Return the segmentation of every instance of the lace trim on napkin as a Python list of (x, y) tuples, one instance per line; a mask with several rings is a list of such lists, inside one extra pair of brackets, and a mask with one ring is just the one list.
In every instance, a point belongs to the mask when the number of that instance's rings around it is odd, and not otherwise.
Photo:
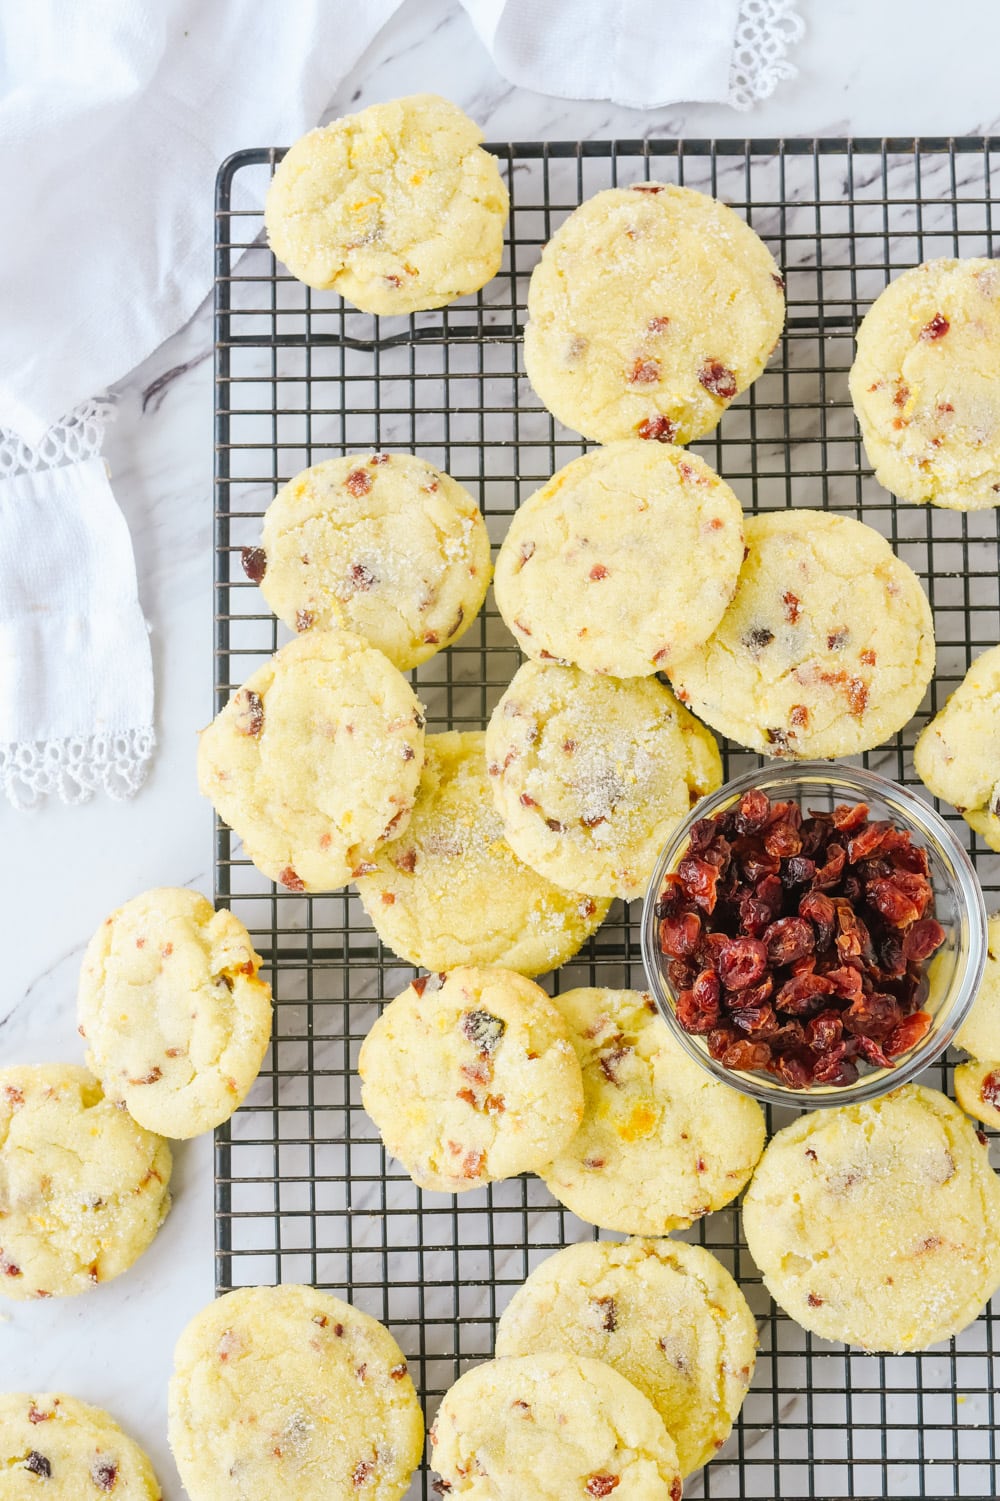
[[(29, 809), (47, 795), (58, 795), (66, 805), (86, 802), (97, 790), (119, 800), (131, 797), (144, 782), (156, 737), (152, 725), (119, 731), (29, 742), (0, 743), (0, 790), (15, 808)], [(107, 398), (89, 398), (47, 431), (36, 447), (29, 444), (14, 432), (0, 428), (0, 480), (57, 467), (100, 455), (106, 426), (116, 415), (114, 402)]]
[(748, 110), (757, 102), (770, 96), (781, 82), (796, 76), (798, 70), (786, 59), (786, 53), (804, 34), (804, 23), (795, 8), (795, 0), (741, 0), (731, 67), (729, 105), (740, 110)]
[(46, 795), (58, 795), (65, 804), (77, 804), (87, 801), (95, 791), (103, 791), (118, 801), (131, 797), (143, 783), (155, 742), (153, 727), (146, 727), (112, 733), (53, 740), (0, 745), (0, 787), (14, 808), (28, 809)]

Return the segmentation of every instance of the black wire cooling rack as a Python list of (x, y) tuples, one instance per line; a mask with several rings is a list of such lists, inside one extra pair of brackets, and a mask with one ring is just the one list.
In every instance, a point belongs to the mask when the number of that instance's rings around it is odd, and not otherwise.
[[(261, 516), (277, 487), (312, 461), (370, 447), (417, 452), (455, 476), (480, 502), (497, 545), (517, 504), (586, 446), (543, 411), (521, 372), (520, 340), (528, 278), (545, 240), (571, 209), (599, 189), (651, 177), (703, 189), (729, 201), (769, 244), (786, 275), (789, 319), (770, 367), (698, 448), (752, 511), (802, 505), (851, 513), (882, 531), (924, 581), (933, 607), (939, 648), (936, 679), (921, 713), (902, 735), (863, 761), (911, 785), (913, 739), (980, 651), (1000, 640), (1000, 510), (970, 515), (898, 504), (871, 478), (846, 389), (856, 324), (891, 276), (929, 257), (999, 254), (992, 204), (1000, 201), (1000, 138), (951, 140), (635, 141), (493, 145), (511, 189), (510, 231), (502, 270), (477, 298), (407, 319), (376, 320), (295, 282), (263, 246), (261, 205), (279, 150), (241, 151), (218, 176), (216, 272), (216, 706), (286, 638), (240, 569), (240, 547), (257, 542)], [(441, 1395), (463, 1369), (491, 1355), (496, 1317), (530, 1270), (555, 1248), (596, 1233), (557, 1205), (537, 1178), (518, 1179), (462, 1196), (422, 1195), (386, 1156), (360, 1102), (356, 1054), (382, 999), (398, 994), (414, 973), (380, 945), (352, 890), (311, 897), (276, 890), (252, 868), (225, 826), (217, 830), (216, 897), (245, 921), (270, 973), (276, 1006), (272, 1050), (251, 1099), (216, 1137), (217, 1288), (300, 1280), (332, 1290), (390, 1325), (403, 1348), (431, 1418)], [(744, 1246), (735, 1208), (713, 1214), (684, 1236), (708, 1246), (737, 1277), (759, 1320), (761, 1349), (754, 1380), (732, 1439), (684, 1493), (715, 1497), (994, 1496), (1000, 1488), (995, 1390), (1000, 1376), (1000, 1303), (949, 1345), (906, 1358), (862, 1354), (813, 1338), (775, 1309)], [(432, 729), (482, 727), (520, 661), (491, 600), (469, 633), (414, 674)], [(551, 985), (643, 985), (637, 914), (617, 903), (599, 933)], [(943, 809), (975, 858), (991, 910), (1000, 905), (1000, 865), (947, 807)], [(723, 746), (727, 777), (758, 763), (737, 747)], [(409, 1495), (428, 1498), (433, 1477), (423, 1471)], [(928, 1081), (946, 1087), (950, 1071), (937, 1065)]]

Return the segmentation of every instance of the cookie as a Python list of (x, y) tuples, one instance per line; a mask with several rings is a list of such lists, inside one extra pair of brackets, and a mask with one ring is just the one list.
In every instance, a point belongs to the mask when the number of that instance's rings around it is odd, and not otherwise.
[(1000, 261), (983, 259), (940, 259), (907, 270), (893, 280), (877, 298), (858, 330), (856, 358), (849, 377), (850, 391), (869, 461), (879, 482), (902, 499), (966, 511), (1000, 506)]
[(991, 849), (1000, 851), (1000, 644), (982, 653), (973, 663), (962, 682), (919, 736), (914, 751), (914, 765), (918, 774), (932, 795), (956, 807), (970, 826)]
[(576, 667), (523, 663), (494, 711), (486, 733), (486, 754), (493, 796), (508, 841), (519, 857), (560, 886), (630, 900), (643, 896), (661, 847), (698, 799), (722, 783), (722, 763), (713, 737), (656, 678), (621, 679), (589, 675)]
[(755, 1101), (711, 1076), (675, 1042), (649, 995), (637, 991), (582, 988), (556, 996), (554, 1002), (568, 1023), (584, 1076), (584, 1121), (567, 1149), (539, 1172), (553, 1195), (580, 1218), (605, 1229), (640, 1235), (661, 1236), (729, 1203), (746, 1183), (765, 1145), (764, 1115)]
[(590, 1241), (565, 1247), (539, 1264), (502, 1314), (497, 1331), (496, 1356), (521, 1356), (554, 1349), (603, 1361), (626, 1378), (652, 1402), (676, 1444), (680, 1473), (685, 1477), (712, 1458), (728, 1436), (753, 1374), (757, 1344), (756, 1322), (739, 1288), (719, 1261), (703, 1247), (672, 1240)]
[(779, 338), (785, 318), (784, 282), (770, 253), (752, 229), (726, 205), (702, 193), (671, 185), (644, 183), (601, 191), (576, 209), (549, 240), (531, 277), (524, 342), (525, 368), (534, 391), (560, 422), (599, 444), (632, 437), (687, 443), (714, 429), (730, 402), (758, 378)]
[(977, 1060), (956, 1066), (954, 1074), (954, 1087), (957, 1103), (965, 1112), (995, 1130), (1000, 1130), (1000, 1060), (981, 1061)]
[(349, 630), (381, 650), (400, 671), (407, 671), (458, 640), (471, 625), (483, 603), (491, 576), (490, 543), (484, 519), (469, 492), (442, 471), (414, 455), (378, 453), (328, 460), (305, 470), (279, 490), (264, 516), (261, 546), (244, 553), (244, 569), (257, 581), (272, 611), (292, 630), (336, 628)]
[(292, 146), (277, 167), (265, 202), (265, 223), (272, 251), (297, 278), (315, 289), (334, 289), (348, 302), (368, 313), (391, 315), (441, 307), (484, 286), (500, 268), (509, 198), (496, 159), (481, 148), (482, 132), (457, 106), (435, 95), (419, 94), (371, 106), (308, 133)]
[(15, 1066), (0, 1070), (0, 1294), (15, 1299), (76, 1295), (113, 1278), (130, 1268), (152, 1242), (170, 1207), (171, 1152), (167, 1142), (146, 1130), (104, 1096), (98, 1081), (83, 1067), (57, 1064), (42, 1066)]
[(432, 1461), (449, 1496), (470, 1496), (482, 1501), (563, 1501), (613, 1495), (618, 1501), (681, 1501), (681, 1482), (674, 1443), (650, 1401), (617, 1371), (597, 1360), (552, 1352), (486, 1362), (466, 1372), (445, 1395), (432, 1430)]
[(364, 1042), (359, 1058), (363, 1105), (378, 1128), (388, 1153), (403, 1163), (415, 1183), (424, 1190), (457, 1193), (539, 1168), (568, 1143), (583, 1117), (583, 1088), (579, 1065), (563, 1019), (547, 995), (534, 982), (511, 970), (464, 968), (417, 979), (384, 1010)]
[(169, 1442), (190, 1501), (218, 1501), (225, 1496), (241, 1501), (353, 1501), (360, 1495), (375, 1501), (399, 1501), (423, 1453), (423, 1416), (401, 1351), (388, 1330), (365, 1313), (313, 1287), (293, 1285), (252, 1287), (228, 1293), (196, 1315), (178, 1340), (169, 1392)]
[(377, 848), (407, 827), (423, 763), (424, 717), (412, 688), (381, 652), (349, 632), (312, 630), (282, 648), (238, 689), (199, 739), (198, 787), (242, 841), (244, 852), (264, 875), (295, 891), (327, 891), (344, 885)]
[(748, 1247), (773, 1298), (802, 1326), (820, 1337), (878, 1351), (903, 1352), (922, 1349), (951, 1337), (977, 1317), (1000, 1283), (1000, 1182), (989, 1166), (987, 1150), (959, 1108), (936, 1090), (908, 1084), (874, 1101), (804, 1114), (774, 1136), (764, 1152), (743, 1202), (743, 1225)]
[(972, 1006), (954, 1040), (954, 1045), (963, 1049), (975, 1059), (1000, 1059), (1000, 911), (989, 918), (987, 932), (987, 957), (981, 984)]
[(427, 737), (425, 766), (411, 820), (405, 834), (365, 861), (355, 878), (361, 899), (382, 943), (410, 964), (440, 972), (466, 965), (498, 965), (533, 976), (559, 967), (575, 954), (605, 918), (611, 901), (558, 888), (522, 862), (504, 839), (502, 823), (494, 807), (487, 774), (483, 732), (448, 732)]
[(241, 921), (227, 910), (216, 911), (201, 894), (186, 889), (160, 888), (137, 896), (107, 918), (91, 939), (84, 958), (78, 993), (79, 1030), (87, 1043), (87, 1061), (110, 1101), (124, 1106), (139, 1124), (164, 1136), (183, 1139), (207, 1132), (228, 1119), (247, 1095), (260, 1070), (272, 1031), (270, 987), (257, 976), (261, 962)]
[(527, 657), (575, 664), (589, 672), (636, 678), (663, 670), (706, 640), (719, 623), (736, 588), (744, 551), (742, 511), (734, 494), (704, 461), (677, 448), (627, 440), (588, 453), (562, 468), (517, 510), (497, 557), (495, 599), (503, 619)]
[(5, 1501), (37, 1501), (42, 1494), (46, 1501), (97, 1501), (111, 1493), (116, 1501), (161, 1501), (162, 1493), (148, 1457), (136, 1443), (124, 1433), (107, 1413), (67, 1395), (12, 1393), (0, 1393), (0, 1493)]
[(799, 508), (746, 518), (747, 555), (734, 598), (713, 636), (684, 660), (670, 665), (669, 674), (677, 697), (720, 733), (766, 756), (829, 758), (857, 754), (882, 744), (907, 723), (919, 706), (934, 670), (935, 650), (931, 608), (916, 576), (877, 531), (849, 517)]

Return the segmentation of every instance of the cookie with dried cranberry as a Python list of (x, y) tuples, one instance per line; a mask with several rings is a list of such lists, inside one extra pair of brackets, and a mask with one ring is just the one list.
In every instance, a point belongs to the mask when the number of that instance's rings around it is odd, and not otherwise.
[(583, 987), (553, 997), (567, 1023), (584, 1076), (584, 1121), (566, 1149), (539, 1172), (552, 1194), (577, 1216), (604, 1229), (651, 1236), (667, 1234), (730, 1202), (746, 1183), (764, 1147), (765, 1119), (756, 1101), (713, 1078), (675, 1042), (648, 993)]
[(995, 1130), (1000, 1130), (1000, 1060), (984, 1061), (976, 1060), (956, 1066), (954, 1073), (954, 1090), (957, 1103), (969, 1115)]
[(449, 974), (418, 978), (384, 1010), (363, 1044), (358, 1062), (364, 1107), (377, 1126), (388, 1154), (400, 1160), (419, 1188), (444, 1193), (458, 1193), (539, 1168), (567, 1145), (583, 1117), (583, 1088), (580, 1069), (564, 1020), (545, 992), (530, 979), (507, 969), (462, 967)]
[(171, 1151), (166, 1141), (146, 1130), (104, 1095), (98, 1080), (85, 1068), (64, 1064), (15, 1066), (0, 1070), (0, 1294), (16, 1300), (80, 1294), (127, 1271), (152, 1243), (170, 1207)]
[(280, 489), (265, 513), (260, 547), (246, 550), (243, 564), (276, 615), (293, 630), (336, 628), (349, 630), (379, 648), (399, 670), (407, 671), (458, 640), (472, 623), (482, 605), (491, 578), (490, 543), (483, 516), (467, 491), (442, 471), (414, 455), (377, 453), (328, 460), (303, 471)]
[(673, 830), (700, 797), (722, 784), (722, 763), (713, 737), (656, 678), (622, 679), (590, 675), (577, 668), (528, 662), (522, 665), (494, 711), (486, 733), (486, 752), (493, 796), (509, 842), (521, 858), (557, 884), (630, 900), (643, 895), (660, 850)]
[(755, 1319), (740, 1289), (721, 1263), (705, 1248), (670, 1239), (638, 1239), (625, 1242), (589, 1241), (565, 1247), (538, 1265), (504, 1311), (497, 1328), (496, 1357), (520, 1356), (555, 1349), (603, 1361), (625, 1377), (652, 1402), (676, 1444), (680, 1472), (684, 1477), (711, 1460), (729, 1435), (753, 1374), (758, 1340)]
[(667, 670), (677, 697), (718, 732), (766, 756), (827, 758), (852, 755), (878, 746), (903, 727), (917, 710), (934, 671), (935, 645), (930, 605), (917, 577), (876, 531), (850, 517), (796, 508), (746, 518), (747, 554), (734, 598), (711, 638)]
[(856, 358), (850, 374), (850, 390), (866, 451), (878, 481), (902, 499), (966, 511), (1000, 506), (1000, 259), (937, 259), (902, 272), (877, 298), (858, 330)]
[(954, 1040), (954, 1045), (965, 1050), (972, 1057), (978, 1059), (1000, 1059), (1000, 911), (989, 918), (987, 930), (987, 956), (982, 980), (972, 1006)]
[(485, 285), (500, 268), (509, 197), (495, 158), (481, 148), (482, 130), (453, 103), (432, 94), (418, 94), (374, 105), (309, 132), (292, 146), (277, 167), (265, 203), (265, 222), (272, 251), (298, 279), (317, 289), (333, 289), (361, 310), (387, 316), (440, 307)]
[(878, 1351), (903, 1352), (922, 1349), (952, 1337), (978, 1316), (1000, 1284), (1000, 1181), (990, 1167), (987, 1149), (961, 1111), (939, 1091), (909, 1084), (873, 1101), (804, 1114), (771, 1138), (742, 1203), (747, 1245), (774, 1299), (801, 1325), (820, 1337)]
[(425, 767), (407, 832), (366, 860), (355, 876), (358, 893), (382, 943), (407, 962), (432, 971), (448, 971), (462, 965), (498, 965), (532, 976), (555, 969), (572, 957), (604, 920), (611, 901), (557, 887), (518, 858), (506, 839), (490, 790), (482, 732), (448, 732), (427, 737)]
[(611, 1496), (624, 1501), (680, 1501), (682, 1490), (675, 1444), (651, 1402), (620, 1373), (600, 1361), (567, 1353), (547, 1353), (488, 1361), (466, 1372), (445, 1395), (431, 1432), (432, 1461), (447, 1495), (485, 1501), (521, 1501), (528, 1497), (548, 1501)]
[(87, 1043), (87, 1061), (111, 1101), (123, 1105), (140, 1125), (165, 1136), (184, 1140), (226, 1122), (247, 1095), (260, 1070), (271, 1032), (271, 992), (259, 975), (261, 961), (242, 922), (228, 910), (217, 911), (201, 893), (179, 888), (159, 888), (137, 896), (106, 918), (88, 945), (81, 972), (78, 997), (79, 1030)]
[(216, 1501), (225, 1496), (247, 1501), (355, 1501), (359, 1495), (389, 1501), (402, 1497), (421, 1458), (424, 1436), (422, 1412), (401, 1350), (388, 1330), (373, 1318), (337, 1298), (308, 1286), (246, 1287), (224, 1295), (195, 1316), (178, 1340), (169, 1390), (169, 1441), (190, 1501)]
[(141, 1448), (123, 1432), (108, 1413), (65, 1394), (36, 1394), (0, 1392), (0, 1493), (6, 1501), (35, 1501), (42, 1494), (46, 1501), (98, 1501), (109, 1493), (118, 1501), (160, 1501), (162, 1494), (150, 1461)]
[(515, 513), (497, 558), (495, 590), (498, 609), (522, 650), (533, 659), (575, 664), (586, 671), (624, 678), (646, 676), (665, 669), (706, 640), (718, 624), (735, 591), (744, 553), (743, 516), (737, 497), (705, 462), (679, 448), (626, 440), (590, 452), (561, 469)]
[(1000, 851), (1000, 644), (982, 653), (972, 664), (963, 681), (918, 737), (914, 752), (914, 765), (919, 776), (933, 796), (953, 805), (971, 827), (991, 849)]
[(242, 841), (244, 852), (265, 876), (295, 891), (326, 891), (345, 885), (376, 850), (405, 828), (409, 820), (423, 763), (424, 719), (419, 701), (405, 679), (380, 651), (349, 632), (311, 630), (286, 645), (240, 687), (200, 737), (198, 755), (198, 787)]
[(671, 185), (647, 183), (601, 191), (576, 209), (549, 240), (531, 277), (524, 339), (525, 367), (534, 391), (561, 423), (602, 444), (629, 437), (685, 444), (714, 429), (731, 401), (759, 377), (780, 336), (785, 316), (784, 282), (769, 251), (745, 220), (723, 203), (697, 191)]

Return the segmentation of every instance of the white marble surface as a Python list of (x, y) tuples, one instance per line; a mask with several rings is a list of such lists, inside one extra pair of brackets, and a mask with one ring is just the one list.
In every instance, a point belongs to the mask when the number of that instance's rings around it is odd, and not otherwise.
[[(0, 808), (4, 854), (1, 878), (7, 981), (0, 1002), (0, 1058), (4, 1062), (79, 1058), (74, 1012), (76, 974), (84, 943), (107, 909), (153, 884), (189, 884), (211, 891), (212, 816), (195, 791), (194, 734), (210, 715), (212, 671), (211, 518), (212, 416), (210, 312), (207, 303), (188, 327), (164, 344), (119, 389), (119, 416), (106, 445), (114, 487), (133, 533), (142, 600), (152, 626), (159, 748), (147, 785), (133, 803), (117, 804), (100, 797), (80, 809), (51, 804), (28, 816)], [(608, 105), (558, 100), (514, 89), (498, 76), (460, 7), (445, 0), (410, 0), (331, 101), (330, 113), (423, 88), (445, 93), (475, 115), (492, 139), (721, 135), (978, 133), (1000, 130), (994, 63), (1000, 47), (1000, 8), (983, 0), (949, 0), (945, 49), (941, 5), (920, 0), (905, 8), (879, 0), (801, 0), (809, 34), (795, 55), (800, 77), (748, 115), (717, 107), (684, 105), (645, 114)], [(0, 1315), (0, 1364), (5, 1388), (63, 1387), (113, 1409), (153, 1454), (169, 1501), (183, 1494), (165, 1447), (165, 1389), (173, 1340), (187, 1318), (213, 1293), (211, 1143), (203, 1141), (177, 1151), (176, 1207), (157, 1243), (131, 1274), (83, 1299), (37, 1305), (6, 1304)]]

